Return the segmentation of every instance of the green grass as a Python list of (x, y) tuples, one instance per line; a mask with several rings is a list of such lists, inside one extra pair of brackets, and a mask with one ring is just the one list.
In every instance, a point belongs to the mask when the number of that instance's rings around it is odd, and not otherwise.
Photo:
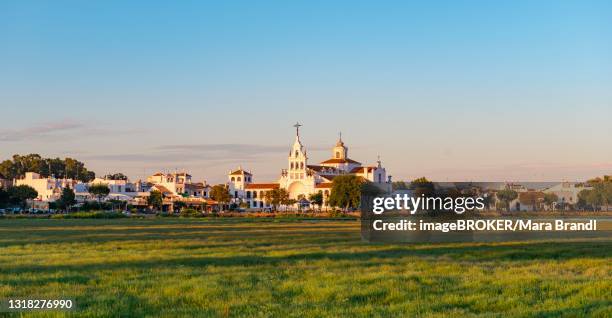
[(162, 219), (146, 220), (124, 219), (6, 219), (0, 221), (0, 298), (32, 296), (54, 298), (64, 296), (76, 299), (79, 311), (44, 313), (36, 315), (119, 316), (235, 316), (318, 317), (322, 316), (491, 317), (612, 317), (612, 243), (599, 241), (534, 242), (483, 244), (418, 244), (386, 245), (361, 242), (358, 221), (320, 221), (241, 219)]

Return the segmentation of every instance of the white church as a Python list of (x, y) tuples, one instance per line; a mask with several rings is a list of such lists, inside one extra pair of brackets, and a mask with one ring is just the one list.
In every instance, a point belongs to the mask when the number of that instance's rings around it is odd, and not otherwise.
[(348, 158), (348, 148), (342, 140), (341, 134), (332, 151), (332, 157), (317, 164), (310, 164), (306, 149), (300, 140), (299, 129), (301, 125), (296, 122), (296, 138), (288, 154), (287, 168), (282, 170), (279, 178), (276, 182), (268, 183), (255, 183), (252, 173), (240, 168), (229, 172), (228, 177), (229, 190), (235, 202), (246, 202), (250, 208), (266, 208), (270, 206), (264, 201), (264, 196), (267, 191), (280, 188), (286, 189), (291, 199), (304, 200), (308, 198), (311, 193), (322, 192), (324, 199), (325, 206), (331, 191), (333, 179), (338, 175), (353, 174), (373, 183), (386, 192), (391, 192), (391, 177), (387, 178), (387, 174), (379, 159), (376, 166), (364, 166), (359, 162)]

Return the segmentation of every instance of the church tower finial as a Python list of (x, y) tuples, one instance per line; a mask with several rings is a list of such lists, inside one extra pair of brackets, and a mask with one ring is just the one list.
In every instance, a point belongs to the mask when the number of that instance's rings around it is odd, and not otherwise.
[(296, 135), (299, 139), (299, 127), (303, 126), (298, 122), (297, 121), (295, 125), (292, 126), (296, 128)]

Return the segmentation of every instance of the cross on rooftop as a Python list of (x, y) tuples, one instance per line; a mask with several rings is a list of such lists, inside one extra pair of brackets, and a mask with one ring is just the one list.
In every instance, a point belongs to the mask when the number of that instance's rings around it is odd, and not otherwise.
[(300, 122), (296, 122), (296, 124), (292, 126), (296, 128), (296, 135), (299, 136), (299, 127), (303, 126), (300, 124), (298, 123)]

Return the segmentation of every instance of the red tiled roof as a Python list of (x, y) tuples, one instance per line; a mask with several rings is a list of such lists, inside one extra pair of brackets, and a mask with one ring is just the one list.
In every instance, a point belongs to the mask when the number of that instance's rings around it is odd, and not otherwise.
[(332, 188), (332, 183), (330, 182), (326, 182), (328, 183), (320, 183), (315, 185), (315, 188)]
[(323, 166), (317, 165), (307, 165), (307, 168), (319, 172), (323, 172), (321, 171), (328, 170), (334, 171), (338, 170), (334, 167)]
[(349, 172), (354, 173), (362, 173), (364, 172), (366, 168), (368, 169), (368, 172), (371, 172), (377, 167), (371, 166), (368, 167), (357, 167), (354, 168)]
[(242, 169), (237, 169), (239, 170), (236, 170), (230, 173), (230, 175), (250, 175), (252, 174)]
[(360, 164), (360, 163), (354, 160), (348, 158), (344, 159), (339, 159), (333, 158), (325, 161), (321, 162), (321, 164), (336, 164), (349, 163)]
[(532, 204), (534, 200), (538, 201), (539, 200), (543, 200), (545, 195), (543, 192), (539, 191), (529, 191), (527, 192), (519, 192), (518, 198), (520, 203), (523, 204)]
[(321, 177), (330, 181), (331, 181), (338, 175), (327, 175), (323, 174), (319, 176), (321, 176)]
[(204, 185), (201, 183), (192, 183), (190, 184), (185, 184), (185, 188), (188, 189), (204, 189)]
[(152, 187), (153, 188), (155, 188), (163, 194), (166, 193), (170, 193), (170, 194), (174, 193), (162, 185), (157, 184)]
[(277, 183), (250, 183), (252, 184), (247, 184), (245, 185), (245, 189), (275, 189), (279, 188), (279, 184)]

